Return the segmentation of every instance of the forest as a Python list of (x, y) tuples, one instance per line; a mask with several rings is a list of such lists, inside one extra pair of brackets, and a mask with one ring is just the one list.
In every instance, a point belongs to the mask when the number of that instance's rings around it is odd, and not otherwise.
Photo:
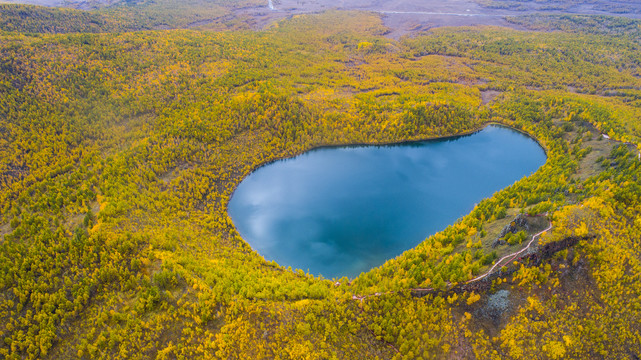
[[(635, 359), (641, 357), (641, 62), (640, 21), (605, 17), (527, 16), (513, 19), (529, 31), (486, 26), (439, 28), (397, 41), (388, 39), (381, 18), (374, 13), (334, 11), (291, 17), (261, 31), (164, 29), (116, 15), (113, 9), (91, 12), (0, 4), (0, 359), (196, 359), (366, 359)], [(491, 123), (502, 124), (531, 135), (547, 150), (547, 163), (536, 172), (480, 202), (469, 214), (394, 259), (353, 279), (327, 279), (266, 260), (241, 238), (227, 213), (227, 204), (239, 182), (259, 165), (325, 145), (390, 143), (469, 133)], [(502, 229), (514, 225), (520, 213), (551, 227), (538, 238), (536, 246), (556, 251), (507, 262), (475, 289), (464, 284), (489, 270), (501, 257), (522, 248), (534, 233), (518, 230), (500, 237)], [(198, 20), (182, 14), (178, 22)]]

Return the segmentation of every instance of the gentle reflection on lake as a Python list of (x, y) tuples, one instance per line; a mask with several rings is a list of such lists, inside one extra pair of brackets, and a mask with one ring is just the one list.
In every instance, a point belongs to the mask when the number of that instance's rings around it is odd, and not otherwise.
[(291, 159), (281, 160), (259, 168), (240, 183), (230, 202), (228, 211), (241, 235), (259, 254), (286, 267), (298, 268), (328, 278), (345, 276), (354, 277), (417, 245), (428, 236), (443, 229), (471, 211), (476, 203), (538, 169), (547, 160), (544, 151), (534, 140), (513, 130), (497, 126), (489, 126), (474, 134), (452, 139), (428, 141), (385, 146), (362, 146), (316, 149)]

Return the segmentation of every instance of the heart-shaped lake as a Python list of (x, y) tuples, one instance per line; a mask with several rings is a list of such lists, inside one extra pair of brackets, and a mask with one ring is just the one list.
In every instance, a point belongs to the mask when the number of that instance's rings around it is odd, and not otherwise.
[(538, 169), (546, 160), (545, 152), (534, 139), (508, 128), (493, 125), (473, 134), (460, 137), (383, 146), (353, 146), (315, 149), (293, 158), (274, 162), (259, 168), (240, 183), (229, 203), (228, 211), (241, 236), (261, 255), (282, 265), (305, 270), (327, 278), (354, 277), (417, 245), (428, 236), (444, 228), (472, 210), (476, 203)]

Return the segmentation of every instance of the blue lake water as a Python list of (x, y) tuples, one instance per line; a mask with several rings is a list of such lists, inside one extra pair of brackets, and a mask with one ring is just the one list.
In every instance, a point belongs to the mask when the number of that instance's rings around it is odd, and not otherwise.
[(326, 278), (354, 277), (417, 245), (427, 237), (443, 229), (471, 211), (480, 200), (534, 172), (547, 161), (544, 151), (532, 138), (508, 128), (493, 125), (473, 134), (454, 138), (407, 143), (385, 146), (355, 146), (315, 149), (293, 158), (274, 162), (257, 169), (240, 183), (229, 203), (228, 212), (241, 235), (260, 255), (283, 266), (301, 269)]

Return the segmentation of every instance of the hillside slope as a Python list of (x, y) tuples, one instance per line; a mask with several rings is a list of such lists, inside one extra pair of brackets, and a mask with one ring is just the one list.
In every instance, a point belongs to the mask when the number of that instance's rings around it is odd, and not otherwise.
[[(641, 231), (640, 138), (641, 54), (636, 36), (549, 32), (522, 32), (500, 28), (444, 28), (398, 42), (382, 37), (386, 30), (375, 14), (336, 12), (291, 18), (264, 32), (204, 32), (181, 30), (91, 34), (0, 33), (0, 354), (7, 359), (140, 358), (494, 358), (498, 359), (563, 358), (636, 358), (641, 356), (641, 259), (638, 246)], [(492, 121), (532, 134), (548, 150), (548, 162), (536, 173), (480, 202), (469, 215), (393, 260), (354, 279), (324, 279), (266, 261), (243, 241), (225, 211), (234, 187), (258, 165), (323, 145), (392, 142), (466, 133)], [(490, 247), (502, 229), (519, 213), (543, 214), (552, 228), (539, 239), (539, 245), (577, 238), (578, 242), (551, 255), (509, 264), (481, 290), (453, 291), (458, 285), (487, 271), (502, 253), (516, 252), (524, 244), (511, 240), (497, 249)], [(415, 288), (436, 289), (418, 298)]]

